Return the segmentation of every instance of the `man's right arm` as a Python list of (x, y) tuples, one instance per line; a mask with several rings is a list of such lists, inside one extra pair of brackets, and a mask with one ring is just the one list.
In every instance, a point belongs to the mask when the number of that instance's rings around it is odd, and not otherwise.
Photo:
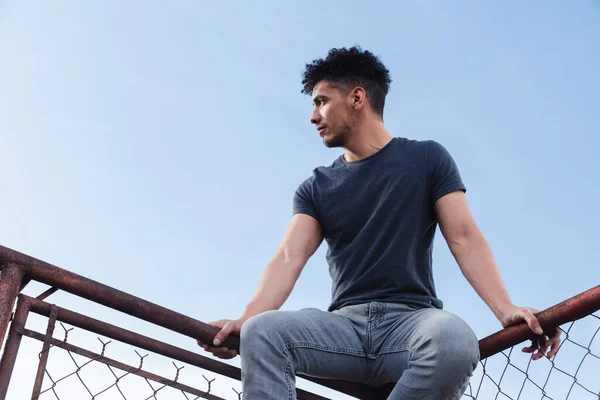
[[(213, 345), (218, 347), (231, 333), (239, 334), (242, 326), (245, 321), (254, 316), (266, 311), (279, 309), (288, 298), (309, 258), (315, 253), (323, 239), (321, 228), (316, 219), (305, 214), (294, 214), (290, 225), (280, 245), (271, 261), (267, 265), (256, 293), (245, 309), (241, 317), (236, 320), (225, 320), (217, 321), (212, 324), (222, 329), (215, 337)], [(230, 358), (236, 354), (224, 348), (217, 348), (200, 343), (204, 349), (223, 358)]]
[(304, 214), (296, 214), (292, 219), (290, 226), (273, 258), (266, 267), (261, 282), (255, 295), (246, 308), (241, 318), (244, 322), (249, 318), (265, 311), (278, 309), (282, 306), (289, 296), (306, 263), (318, 248), (322, 240), (322, 234), (318, 222), (313, 218)]

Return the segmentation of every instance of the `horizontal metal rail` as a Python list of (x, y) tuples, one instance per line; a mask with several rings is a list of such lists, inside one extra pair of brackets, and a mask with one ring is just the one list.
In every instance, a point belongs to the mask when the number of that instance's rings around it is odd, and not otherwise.
[[(211, 342), (218, 331), (218, 328), (150, 302), (13, 250), (0, 246), (0, 289), (6, 289), (0, 295), (0, 340), (2, 339), (8, 325), (8, 317), (14, 304), (15, 288), (30, 280), (44, 283), (56, 289), (65, 291), (187, 336), (205, 342)], [(242, 377), (239, 369), (199, 355), (111, 325), (59, 308), (58, 319), (84, 329), (162, 354), (238, 380)], [(537, 314), (538, 319), (545, 330), (554, 328), (566, 322), (575, 320), (600, 309), (600, 285)], [(480, 354), (483, 359), (534, 337), (534, 334), (523, 321), (480, 340)], [(392, 389), (393, 383), (377, 389), (365, 385), (349, 382), (301, 376), (301, 377), (346, 394), (362, 398), (385, 399)], [(39, 300), (27, 297), (33, 311), (48, 316), (50, 312), (50, 305)], [(232, 336), (222, 345), (239, 351), (239, 337)], [(303, 398), (323, 398), (316, 395), (305, 392)]]
[[(590, 314), (600, 309), (600, 285), (599, 285), (536, 314), (538, 320), (544, 331), (553, 329), (568, 322), (577, 320)], [(526, 323), (520, 323), (520, 324), (508, 327), (479, 341), (481, 358), (484, 359), (522, 342), (535, 337), (535, 333), (530, 329)]]
[[(16, 264), (20, 266), (28, 278), (48, 285), (152, 323), (201, 341), (210, 342), (219, 330), (212, 326), (192, 318), (127, 293), (29, 256), (0, 245), (0, 268), (9, 264)], [(239, 338), (230, 336), (222, 345), (239, 351)]]
[[(220, 397), (211, 394), (186, 385), (143, 370), (138, 367), (134, 367), (120, 362), (99, 354), (89, 351), (57, 339), (52, 338), (48, 341), (51, 345), (82, 356), (95, 361), (108, 365), (126, 372), (130, 374), (136, 375), (153, 381), (197, 396), (211, 400), (225, 400)], [(24, 328), (20, 333), (25, 336), (44, 342), (46, 336), (38, 332)], [(34, 395), (32, 399), (36, 399), (40, 395)]]
[[(9, 264), (19, 265), (25, 273), (26, 277), (119, 311), (193, 338), (209, 343), (213, 340), (219, 329), (200, 321), (103, 284), (3, 246), (0, 246), (0, 269)], [(390, 387), (377, 389), (351, 382), (339, 381), (302, 376), (303, 378), (344, 393), (364, 397), (375, 396), (383, 396), (390, 391)], [(231, 336), (221, 345), (239, 351), (239, 337)]]
[[(237, 380), (241, 380), (241, 372), (239, 368), (202, 356), (198, 354), (157, 340), (107, 323), (39, 300), (25, 295), (19, 296), (29, 303), (31, 312), (44, 316), (49, 317), (53, 307), (57, 309), (57, 320), (82, 329), (91, 332), (143, 349), (219, 374)], [(301, 399), (312, 400), (327, 400), (325, 398), (297, 388), (298, 395)]]

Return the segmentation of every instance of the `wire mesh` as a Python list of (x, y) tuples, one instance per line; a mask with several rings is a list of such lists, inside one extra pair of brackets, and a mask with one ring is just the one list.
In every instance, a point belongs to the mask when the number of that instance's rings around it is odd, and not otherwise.
[[(600, 315), (591, 314), (586, 317), (561, 326), (563, 340), (556, 355), (552, 360), (545, 358), (533, 362), (530, 354), (520, 352), (517, 346), (481, 361), (463, 398), (484, 400), (493, 399), (527, 400), (531, 399), (600, 400)], [(184, 366), (171, 362), (171, 376), (167, 378), (152, 374), (144, 368), (148, 355), (134, 350), (138, 361), (136, 366), (122, 364), (106, 356), (112, 342), (98, 338), (98, 352), (94, 353), (70, 344), (69, 333), (73, 330), (60, 323), (64, 337), (61, 341), (54, 338), (48, 351), (52, 350), (50, 360), (58, 356), (59, 350), (67, 355), (68, 363), (49, 363), (46, 369), (43, 388), (39, 396), (34, 395), (33, 399), (77, 400), (82, 399), (161, 400), (170, 399), (195, 400), (203, 398), (214, 399), (242, 399), (242, 393), (238, 387), (230, 387), (231, 391), (227, 396), (221, 386), (221, 398), (215, 395), (214, 386), (215, 378), (210, 379), (197, 368), (193, 379), (197, 386), (201, 376), (202, 387), (192, 387), (181, 382), (181, 377), (186, 371)], [(26, 329), (25, 335), (43, 341), (44, 335)], [(97, 368), (93, 370), (94, 365), (105, 369), (108, 374), (100, 375)]]
[[(191, 365), (179, 365), (171, 359), (153, 353), (149, 356), (124, 343), (104, 340), (86, 329), (76, 329), (89, 339), (82, 347), (77, 340), (71, 340), (73, 329), (62, 323), (54, 330), (58, 309), (52, 305), (52, 311), (48, 317), (47, 335), (20, 327), (18, 332), (45, 344), (38, 354), (40, 370), (44, 378), (43, 387), (28, 397), (24, 397), (22, 390), (19, 398), (68, 400), (83, 399), (155, 400), (176, 399), (184, 400), (211, 399), (242, 399), (239, 381), (220, 375), (208, 378), (211, 373)], [(596, 307), (585, 312), (597, 311), (558, 327), (562, 332), (562, 341), (555, 357), (532, 361), (532, 355), (519, 351), (526, 343), (506, 349), (481, 361), (462, 399), (511, 399), (600, 400), (600, 320), (600, 314)], [(155, 355), (163, 359), (160, 370), (156, 374), (148, 364), (148, 359), (156, 359)], [(122, 359), (127, 353), (136, 354), (126, 363), (109, 358), (108, 352)], [(27, 362), (29, 370), (35, 371), (35, 362), (30, 357)], [(328, 394), (332, 398), (348, 398), (345, 394)], [(299, 400), (305, 396), (301, 393)]]
[(545, 357), (536, 361), (532, 361), (531, 355), (520, 351), (516, 346), (481, 361), (463, 398), (463, 399), (502, 399), (519, 400), (540, 399), (563, 400), (600, 400), (600, 315), (591, 314), (586, 317), (559, 327), (562, 332), (562, 342), (556, 355), (551, 359)]
[[(137, 365), (130, 365), (108, 357), (107, 354), (113, 342), (97, 337), (99, 350), (95, 353), (69, 343), (69, 333), (75, 328), (67, 328), (64, 324), (60, 323), (64, 335), (62, 340), (53, 338), (47, 351), (50, 352), (48, 365), (45, 369), (43, 387), (39, 394), (31, 396), (31, 400), (46, 399), (67, 400), (82, 399), (161, 400), (170, 399), (193, 400), (201, 399), (224, 400), (215, 394), (214, 385), (217, 378), (210, 379), (199, 369), (192, 366), (193, 373), (187, 377), (194, 382), (194, 386), (180, 382), (186, 367), (171, 361), (171, 374), (169, 378), (150, 372), (146, 367), (148, 354), (143, 354), (134, 349)], [(26, 329), (24, 335), (40, 341), (44, 340), (45, 335)], [(231, 388), (236, 392), (235, 399), (241, 399), (241, 392)], [(160, 369), (165, 372), (165, 360), (161, 360)], [(200, 377), (203, 384), (201, 389), (198, 381)], [(41, 360), (44, 351), (38, 353)]]

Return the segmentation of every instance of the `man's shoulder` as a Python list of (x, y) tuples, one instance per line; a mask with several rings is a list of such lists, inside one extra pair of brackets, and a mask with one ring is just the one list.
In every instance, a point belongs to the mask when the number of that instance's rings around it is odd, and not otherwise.
[(311, 172), (301, 182), (298, 186), (297, 192), (312, 193), (315, 186), (319, 187), (327, 184), (327, 182), (332, 182), (334, 178), (333, 177), (335, 174), (335, 169), (340, 167), (342, 164), (340, 160), (341, 156), (340, 156), (335, 159), (328, 165), (321, 165), (313, 168)]
[(334, 170), (343, 166), (342, 157), (344, 156), (337, 156), (332, 162), (327, 165), (321, 165), (314, 167), (308, 176), (304, 181), (313, 181), (319, 177), (323, 175), (328, 175)]
[(413, 155), (420, 159), (426, 159), (424, 160), (443, 158), (449, 154), (445, 146), (435, 139), (404, 139), (404, 137), (397, 147), (398, 152), (402, 153), (402, 157), (409, 155)]
[(398, 143), (397, 148), (402, 150), (415, 151), (427, 151), (430, 147), (434, 146), (438, 146), (439, 144), (438, 142), (432, 139), (416, 139), (402, 138), (400, 137), (396, 139)]

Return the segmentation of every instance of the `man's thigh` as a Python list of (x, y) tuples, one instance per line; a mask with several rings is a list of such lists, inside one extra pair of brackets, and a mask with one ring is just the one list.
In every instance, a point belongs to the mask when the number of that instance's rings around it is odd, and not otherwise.
[(245, 352), (253, 353), (262, 352), (283, 352), (289, 360), (296, 373), (317, 377), (358, 381), (362, 381), (366, 377), (367, 364), (363, 345), (351, 322), (344, 317), (330, 312), (310, 308), (297, 311), (269, 311), (249, 319), (243, 326), (241, 355), (243, 360)]
[(460, 351), (472, 342), (476, 344), (477, 340), (473, 332), (465, 322), (457, 316), (447, 311), (434, 308), (428, 308), (417, 310), (394, 312), (393, 305), (374, 334), (373, 341), (379, 341), (377, 356), (371, 361), (369, 382), (374, 385), (397, 382), (415, 360), (422, 360), (422, 364), (447, 364), (445, 358), (453, 358), (453, 350)]

